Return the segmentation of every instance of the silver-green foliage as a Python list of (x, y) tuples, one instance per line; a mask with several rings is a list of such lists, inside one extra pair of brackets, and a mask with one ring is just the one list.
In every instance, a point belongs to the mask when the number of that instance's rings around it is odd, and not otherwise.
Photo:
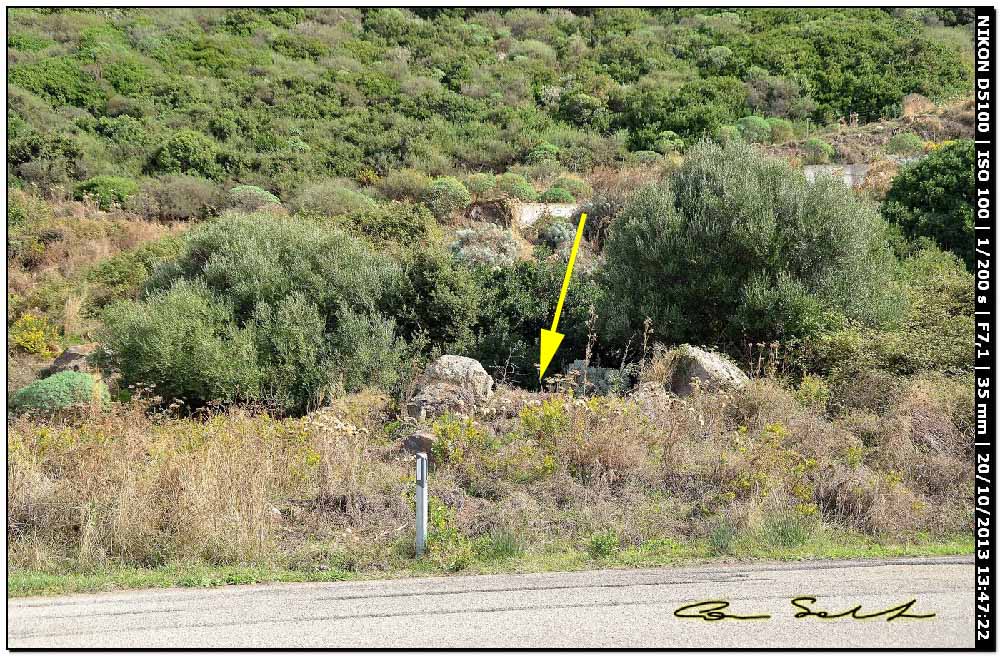
[(766, 340), (811, 334), (846, 317), (870, 325), (885, 324), (900, 316), (904, 297), (894, 282), (897, 263), (887, 246), (886, 225), (874, 207), (857, 197), (839, 181), (824, 178), (811, 185), (785, 162), (764, 156), (746, 144), (735, 142), (724, 146), (704, 142), (691, 149), (681, 169), (670, 180), (638, 190), (624, 209), (607, 244), (607, 285), (620, 306), (617, 314), (629, 318), (619, 326), (627, 331), (639, 330), (648, 315), (659, 338), (671, 341)]
[(366, 243), (341, 230), (315, 222), (260, 215), (229, 215), (198, 227), (187, 236), (180, 257), (156, 270), (141, 300), (115, 304), (107, 312), (102, 340), (109, 363), (122, 372), (126, 383), (155, 383), (161, 395), (202, 403), (212, 400), (262, 402), (282, 411), (303, 412), (338, 383), (350, 391), (369, 383), (390, 388), (395, 382), (404, 347), (386, 319), (398, 297), (402, 281), (400, 265), (387, 256), (373, 252)]
[(64, 371), (34, 382), (13, 394), (10, 400), (10, 408), (16, 412), (30, 412), (38, 414), (51, 414), (77, 405), (97, 403), (101, 404), (109, 402), (108, 390), (104, 383), (96, 380), (88, 373), (73, 371)]
[(451, 246), (453, 254), (459, 261), (472, 266), (480, 266), (494, 267), (507, 265), (513, 263), (517, 258), (518, 250), (518, 244), (510, 230), (491, 223), (485, 223), (469, 228), (456, 231), (456, 239)]

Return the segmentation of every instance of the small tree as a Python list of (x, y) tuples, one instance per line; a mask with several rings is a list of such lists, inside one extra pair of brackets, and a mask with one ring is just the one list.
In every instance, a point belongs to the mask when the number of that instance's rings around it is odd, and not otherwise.
[(974, 192), (974, 144), (970, 141), (964, 140), (943, 146), (920, 161), (905, 168), (894, 180), (885, 200), (882, 212), (889, 221), (900, 226), (907, 236), (914, 239), (924, 237), (932, 239), (942, 247), (958, 255), (971, 270), (974, 264), (974, 225), (973, 214)]
[(743, 142), (721, 146), (705, 142), (690, 150), (682, 168), (667, 182), (647, 186), (632, 196), (618, 219), (606, 245), (606, 281), (616, 305), (607, 314), (626, 336), (642, 331), (644, 318), (651, 317), (658, 338), (668, 341), (702, 343), (765, 341), (813, 333), (836, 315), (876, 324), (891, 320), (901, 309), (891, 281), (896, 262), (886, 246), (886, 226), (876, 211), (841, 184), (827, 178), (812, 184), (782, 161), (768, 158)]

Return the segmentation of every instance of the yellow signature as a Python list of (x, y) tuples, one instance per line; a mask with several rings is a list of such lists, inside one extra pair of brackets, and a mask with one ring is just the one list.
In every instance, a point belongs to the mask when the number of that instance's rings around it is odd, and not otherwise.
[[(819, 599), (812, 596), (799, 596), (790, 600), (791, 605), (799, 611), (794, 614), (795, 618), (813, 617), (826, 620), (845, 618), (865, 620), (884, 616), (887, 622), (901, 618), (924, 619), (935, 617), (935, 613), (918, 614), (909, 612), (918, 600), (914, 599), (895, 606), (874, 612), (863, 613), (861, 604), (839, 612), (815, 609)], [(745, 615), (728, 612), (730, 602), (722, 600), (706, 600), (685, 605), (674, 611), (675, 617), (689, 619), (700, 619), (704, 621), (739, 620), (763, 620), (772, 618), (771, 614), (755, 614)]]

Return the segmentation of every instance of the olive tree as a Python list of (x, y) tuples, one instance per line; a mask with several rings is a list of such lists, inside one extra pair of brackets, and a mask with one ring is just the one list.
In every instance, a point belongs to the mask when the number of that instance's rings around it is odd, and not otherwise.
[(902, 309), (892, 280), (896, 262), (887, 245), (886, 226), (874, 207), (856, 197), (845, 185), (828, 177), (812, 184), (786, 163), (766, 157), (745, 143), (717, 144), (703, 142), (692, 148), (682, 167), (671, 179), (645, 187), (633, 195), (612, 227), (606, 250), (605, 283), (617, 307), (605, 315), (617, 318), (615, 328), (628, 334), (639, 330), (648, 316), (659, 339), (705, 343), (769, 340), (810, 334), (830, 322), (848, 318), (871, 324), (890, 322)]

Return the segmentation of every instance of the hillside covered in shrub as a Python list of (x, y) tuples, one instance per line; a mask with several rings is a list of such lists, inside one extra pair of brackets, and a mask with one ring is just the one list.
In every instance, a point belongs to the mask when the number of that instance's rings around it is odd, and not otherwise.
[[(971, 17), (966, 9), (510, 9), (106, 9), (11, 9), (8, 15), (8, 426), (11, 568), (21, 593), (68, 585), (101, 589), (109, 572), (165, 571), (168, 583), (331, 578), (392, 573), (664, 563), (693, 558), (956, 552), (972, 512), (968, 499), (973, 316), (971, 272)], [(439, 415), (409, 414), (428, 364), (445, 354), (477, 360), (496, 382), (497, 395)], [(402, 447), (419, 433), (432, 444), (434, 488), (429, 559), (411, 558), (412, 462)], [(743, 383), (736, 389), (674, 389), (676, 353), (695, 346), (729, 364)], [(566, 336), (543, 381), (538, 380), (539, 330), (550, 326), (580, 215), (588, 217), (558, 328)], [(853, 188), (836, 171), (859, 163), (868, 178)]]
[(9, 100), (7, 165), (14, 178), (46, 188), (57, 184), (74, 193), (94, 193), (104, 202), (142, 194), (136, 201), (156, 214), (158, 188), (182, 186), (212, 208), (211, 193), (181, 175), (216, 183), (232, 181), (260, 187), (288, 202), (320, 178), (343, 177), (365, 184), (399, 169), (413, 168), (433, 177), (458, 171), (502, 173), (514, 165), (536, 166), (551, 159), (576, 173), (619, 161), (633, 151), (668, 152), (729, 126), (750, 140), (787, 138), (794, 122), (826, 123), (856, 112), (866, 121), (899, 114), (902, 97), (915, 92), (941, 101), (968, 92), (971, 68), (958, 42), (969, 19), (961, 10), (790, 10), (615, 9), (538, 11), (293, 9), (59, 10), (14, 9), (8, 17)]

